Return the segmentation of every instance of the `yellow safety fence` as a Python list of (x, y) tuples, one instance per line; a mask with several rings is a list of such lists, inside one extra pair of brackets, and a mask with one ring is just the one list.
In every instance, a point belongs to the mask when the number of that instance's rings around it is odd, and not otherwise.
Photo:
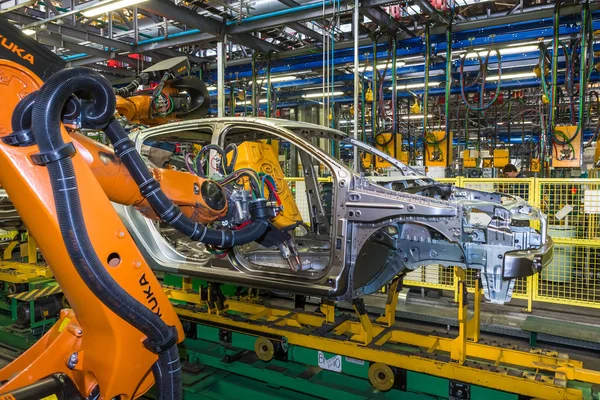
[[(527, 178), (508, 179), (498, 178), (459, 178), (437, 180), (441, 182), (451, 183), (457, 186), (492, 192), (501, 192), (521, 197), (533, 205), (539, 207), (548, 217), (549, 233), (555, 243), (554, 260), (544, 271), (532, 277), (517, 280), (512, 297), (527, 300), (527, 308), (530, 312), (534, 302), (542, 302), (600, 308), (600, 179), (549, 179)], [(456, 292), (457, 284), (453, 269), (435, 265), (426, 265), (408, 273), (404, 280), (404, 285), (447, 290)], [(467, 275), (468, 285), (472, 291), (478, 270), (468, 270)], [(296, 181), (289, 185), (303, 185)], [(298, 200), (306, 196), (298, 196)]]
[[(553, 262), (541, 273), (527, 279), (517, 279), (512, 298), (527, 299), (527, 308), (530, 312), (534, 302), (544, 302), (600, 308), (600, 179), (550, 179), (522, 178), (516, 179), (456, 178), (454, 179), (440, 179), (440, 181), (454, 184), (458, 186), (492, 192), (501, 192), (518, 196), (528, 201), (530, 205), (538, 206), (548, 216), (549, 232), (555, 243), (555, 254)], [(456, 284), (453, 271), (440, 266), (424, 266), (410, 273), (404, 281), (405, 285), (443, 289), (456, 291)], [(469, 287), (473, 288), (478, 270), (468, 270), (467, 275)]]

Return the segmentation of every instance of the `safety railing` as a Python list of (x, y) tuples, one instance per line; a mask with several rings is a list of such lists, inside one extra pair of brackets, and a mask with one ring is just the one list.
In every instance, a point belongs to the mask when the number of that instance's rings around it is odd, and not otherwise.
[[(534, 302), (542, 302), (600, 308), (600, 179), (554, 179), (520, 178), (512, 179), (460, 178), (437, 179), (440, 182), (453, 184), (457, 186), (492, 192), (501, 192), (521, 197), (534, 206), (538, 207), (548, 216), (549, 232), (555, 242), (554, 261), (540, 273), (532, 277), (517, 280), (512, 297), (527, 300), (527, 309), (531, 310)], [(435, 265), (426, 265), (408, 273), (404, 279), (404, 285), (418, 287), (456, 291), (457, 285), (453, 269)], [(477, 270), (468, 270), (466, 275), (468, 287), (472, 290), (477, 277)], [(298, 201), (305, 196), (297, 196)]]

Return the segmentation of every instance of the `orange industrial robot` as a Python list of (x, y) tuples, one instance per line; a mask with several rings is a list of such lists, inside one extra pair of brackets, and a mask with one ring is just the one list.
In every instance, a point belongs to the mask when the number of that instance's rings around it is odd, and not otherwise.
[[(142, 71), (131, 83), (124, 87), (114, 90), (117, 95), (116, 111), (132, 123), (153, 126), (184, 119), (195, 119), (204, 117), (207, 113), (210, 105), (210, 97), (205, 84), (196, 77), (187, 75), (190, 70), (189, 60), (184, 56), (162, 61)], [(140, 86), (145, 84), (149, 81), (158, 82), (153, 89), (137, 90)]]
[[(208, 228), (208, 224), (225, 215), (230, 204), (224, 187), (213, 181), (183, 172), (157, 169), (150, 171), (119, 123), (114, 119), (115, 95), (112, 86), (100, 75), (85, 69), (65, 69), (45, 79), (45, 83), (22, 62), (9, 61), (0, 54), (0, 85), (3, 95), (0, 111), (0, 181), (38, 245), (73, 309), (62, 310), (56, 325), (25, 353), (0, 371), (0, 397), (4, 399), (114, 399), (130, 399), (142, 396), (156, 381), (158, 399), (181, 399), (181, 370), (176, 343), (183, 341), (183, 331), (179, 320), (155, 276), (111, 205), (111, 201), (135, 206), (149, 217), (158, 218), (194, 240), (224, 248), (251, 242), (269, 234), (277, 208), (260, 197), (248, 205), (248, 219), (229, 229)], [(83, 127), (103, 130), (114, 146), (114, 151), (77, 134), (69, 134), (61, 122), (78, 117)], [(169, 179), (154, 179), (169, 174)]]

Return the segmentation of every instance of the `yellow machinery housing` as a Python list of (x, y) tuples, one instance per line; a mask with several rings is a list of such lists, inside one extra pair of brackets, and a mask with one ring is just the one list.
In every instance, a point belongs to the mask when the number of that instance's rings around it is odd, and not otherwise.
[[(378, 133), (374, 139), (376, 148), (408, 165), (408, 152), (402, 150), (402, 135), (398, 134), (396, 136), (394, 145), (393, 133)], [(362, 158), (363, 166), (366, 168), (387, 168), (391, 167), (391, 164), (380, 157), (375, 157), (374, 161), (372, 154), (363, 154)]]
[(440, 131), (431, 131), (426, 133), (425, 138), (425, 148), (426, 152), (425, 165), (428, 167), (445, 167), (449, 166), (452, 160), (452, 132), (450, 132), (446, 138), (446, 131), (438, 130)]
[(296, 203), (291, 191), (284, 179), (285, 177), (278, 160), (278, 156), (274, 149), (274, 143), (269, 144), (262, 142), (245, 142), (238, 146), (238, 157), (235, 166), (236, 169), (248, 168), (268, 174), (276, 181), (277, 193), (281, 201), (282, 209), (273, 222), (276, 227), (281, 228), (287, 227), (302, 221), (302, 217)]

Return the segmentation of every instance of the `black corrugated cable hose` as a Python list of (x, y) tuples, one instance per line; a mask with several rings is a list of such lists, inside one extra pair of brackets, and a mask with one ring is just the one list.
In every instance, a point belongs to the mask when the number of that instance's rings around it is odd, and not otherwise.
[(149, 74), (145, 73), (141, 73), (135, 77), (133, 81), (126, 86), (121, 88), (114, 89), (115, 96), (116, 95), (124, 97), (129, 96), (134, 93), (139, 86), (147, 83), (149, 78)]

